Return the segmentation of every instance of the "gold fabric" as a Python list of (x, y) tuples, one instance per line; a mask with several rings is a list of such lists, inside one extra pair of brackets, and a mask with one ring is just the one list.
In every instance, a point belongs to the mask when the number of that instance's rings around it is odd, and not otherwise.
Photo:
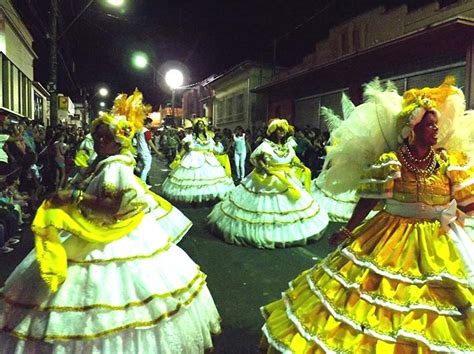
[[(261, 308), (267, 322), (263, 329), (269, 353), (276, 350), (296, 353), (323, 353), (329, 350), (344, 353), (417, 353), (474, 351), (474, 312), (467, 310), (474, 305), (474, 292), (468, 270), (458, 247), (436, 218), (401, 217), (382, 211), (354, 231), (355, 240), (345, 248), (338, 249), (320, 263), (301, 274), (290, 283), (290, 288), (283, 294), (283, 298)], [(435, 206), (447, 204), (454, 198), (469, 200), (474, 194), (472, 179), (474, 174), (464, 155), (450, 155), (447, 160), (437, 156), (438, 168), (432, 176), (419, 179), (398, 162), (396, 153), (389, 153), (382, 156), (367, 172), (362, 181), (360, 190), (363, 195), (382, 199), (388, 196), (400, 202), (419, 203)]]

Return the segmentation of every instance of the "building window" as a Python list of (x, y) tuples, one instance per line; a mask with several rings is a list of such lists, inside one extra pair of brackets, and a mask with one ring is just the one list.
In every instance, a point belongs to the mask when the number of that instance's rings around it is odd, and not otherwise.
[(9, 89), (10, 76), (10, 72), (9, 67), (10, 67), (10, 63), (6, 58), (2, 56), (2, 86), (3, 102), (3, 106), (6, 108), (10, 108), (10, 97), (11, 97)]
[(43, 98), (39, 95), (36, 92), (34, 95), (34, 119), (37, 121), (42, 121), (43, 119)]
[(359, 50), (361, 47), (360, 39), (360, 35), (361, 35), (359, 30), (356, 26), (353, 31), (352, 33), (353, 37), (353, 47), (355, 51)]
[(226, 99), (226, 108), (225, 119), (227, 120), (231, 120), (233, 115), (233, 107), (234, 101), (233, 97), (228, 97), (230, 98)]
[(236, 108), (236, 112), (237, 114), (241, 114), (244, 113), (244, 94), (238, 94), (240, 95), (236, 96), (236, 102), (235, 104)]
[(347, 54), (349, 51), (349, 47), (347, 31), (344, 31), (341, 35), (341, 53), (343, 54)]

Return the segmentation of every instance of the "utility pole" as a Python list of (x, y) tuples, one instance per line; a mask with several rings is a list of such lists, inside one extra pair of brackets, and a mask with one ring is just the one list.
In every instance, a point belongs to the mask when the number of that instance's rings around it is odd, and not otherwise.
[(58, 56), (57, 52), (58, 48), (58, 30), (57, 26), (58, 20), (58, 0), (51, 0), (50, 28), (49, 38), (50, 40), (50, 65), (49, 80), (47, 88), (51, 95), (50, 98), (50, 123), (53, 127), (58, 125), (58, 94), (57, 90), (58, 74)]

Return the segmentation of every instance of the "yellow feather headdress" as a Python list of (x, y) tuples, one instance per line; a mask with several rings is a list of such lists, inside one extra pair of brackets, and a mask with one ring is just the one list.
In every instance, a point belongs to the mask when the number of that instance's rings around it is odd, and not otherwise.
[(122, 150), (132, 150), (132, 139), (137, 130), (142, 129), (144, 122), (144, 120), (151, 111), (151, 106), (143, 104), (143, 94), (137, 89), (135, 89), (134, 93), (129, 96), (124, 93), (118, 95), (114, 101), (113, 107), (110, 113), (106, 113), (92, 122), (92, 130), (94, 131), (99, 124), (104, 124), (108, 126), (114, 136), (116, 141), (122, 145)]

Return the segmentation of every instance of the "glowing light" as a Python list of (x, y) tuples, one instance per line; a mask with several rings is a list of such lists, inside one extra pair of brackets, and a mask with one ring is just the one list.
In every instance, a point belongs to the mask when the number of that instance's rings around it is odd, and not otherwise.
[(105, 107), (106, 105), (106, 103), (105, 102), (101, 102), (99, 103), (100, 107)]
[(98, 113), (99, 117), (105, 114), (105, 112), (103, 111), (99, 111)]
[(138, 52), (139, 53), (135, 53), (132, 58), (132, 64), (136, 67), (140, 69), (142, 69), (148, 66), (149, 62), (148, 60), (148, 56), (144, 53)]
[(107, 88), (103, 87), (98, 90), (98, 94), (103, 97), (104, 97), (108, 96), (109, 92)]
[(171, 89), (175, 89), (179, 87), (183, 84), (184, 78), (183, 74), (180, 70), (176, 69), (171, 69), (166, 73), (165, 78), (165, 80), (167, 84)]
[(123, 0), (107, 0), (107, 3), (110, 5), (117, 7), (123, 6), (125, 1)]

